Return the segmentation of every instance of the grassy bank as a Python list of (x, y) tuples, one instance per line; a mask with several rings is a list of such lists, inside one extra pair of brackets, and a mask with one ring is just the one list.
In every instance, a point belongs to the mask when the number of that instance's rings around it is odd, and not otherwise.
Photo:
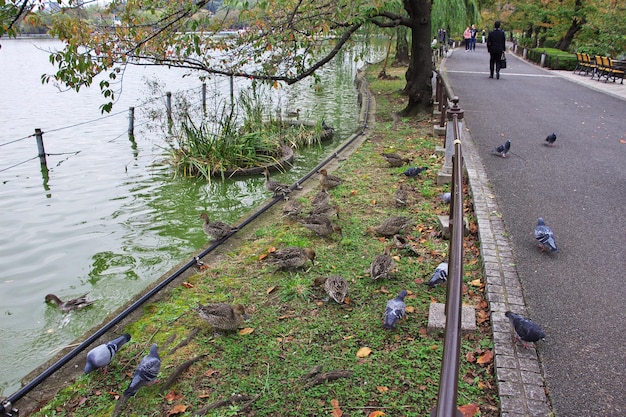
[[(434, 148), (441, 140), (432, 136), (432, 123), (392, 117), (392, 113), (402, 108), (403, 69), (387, 69), (388, 75), (398, 75), (400, 79), (380, 81), (370, 77), (370, 88), (377, 101), (376, 118), (370, 137), (332, 173), (345, 179), (344, 184), (330, 191), (332, 201), (339, 207), (339, 219), (333, 220), (343, 228), (343, 237), (320, 238), (294, 221), (280, 216), (281, 202), (260, 222), (249, 225), (243, 236), (242, 243), (174, 290), (170, 298), (148, 305), (142, 318), (125, 329), (134, 339), (121, 349), (106, 373), (100, 370), (78, 378), (71, 386), (61, 391), (37, 416), (110, 416), (134, 369), (153, 342), (159, 345), (163, 362), (157, 384), (143, 388), (125, 404), (123, 416), (191, 415), (209, 405), (231, 398), (231, 402), (205, 413), (210, 416), (378, 416), (425, 416), (436, 402), (443, 343), (442, 336), (426, 334), (429, 303), (445, 301), (445, 287), (430, 289), (425, 284), (437, 265), (446, 258), (448, 242), (439, 233), (436, 215), (447, 213), (448, 208), (436, 197), (448, 187), (436, 186), (436, 174), (444, 159)], [(466, 201), (470, 232), (465, 241), (464, 303), (476, 306), (479, 330), (462, 338), (459, 405), (478, 405), (480, 411), (467, 415), (497, 416), (497, 397), (490, 353), (492, 346), (487, 307), (483, 296), (476, 228), (470, 202)], [(244, 304), (250, 317), (240, 332), (217, 336), (192, 308), (199, 303), (231, 302)], [(308, 270), (278, 272), (266, 262), (268, 252), (292, 245), (313, 248), (317, 253), (315, 265)], [(393, 240), (364, 234), (365, 229), (395, 215), (410, 216), (416, 224), (405, 235), (412, 250), (393, 248)], [(323, 290), (312, 285), (315, 278), (330, 275), (342, 275), (349, 283), (348, 300), (341, 305), (327, 298)], [(406, 288), (407, 317), (392, 331), (382, 330), (382, 318), (386, 302)], [(389, 245), (396, 264), (393, 279), (373, 281), (368, 274), (370, 262)], [(417, 179), (400, 175), (406, 167), (390, 168), (379, 153), (393, 151), (413, 159), (410, 165), (431, 167)], [(397, 209), (392, 196), (401, 183), (409, 192), (409, 205)], [(293, 196), (309, 210), (312, 192)], [(205, 354), (181, 373), (179, 365)], [(337, 379), (318, 377), (330, 371), (340, 371)], [(373, 65), (367, 73), (377, 75), (381, 70)]]

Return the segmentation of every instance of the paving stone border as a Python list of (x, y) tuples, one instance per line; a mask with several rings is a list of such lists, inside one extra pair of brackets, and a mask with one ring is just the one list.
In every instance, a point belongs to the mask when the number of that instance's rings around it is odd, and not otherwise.
[(524, 416), (543, 417), (552, 415), (546, 392), (539, 360), (535, 349), (526, 349), (519, 343), (514, 342), (512, 329), (505, 315), (507, 310), (527, 316), (527, 310), (512, 251), (500, 213), (499, 207), (487, 176), (481, 159), (477, 152), (468, 129), (462, 128), (462, 150), (478, 226), (484, 276), (486, 281), (486, 298), (490, 306), (494, 345), (494, 360), (502, 417), (520, 417)]

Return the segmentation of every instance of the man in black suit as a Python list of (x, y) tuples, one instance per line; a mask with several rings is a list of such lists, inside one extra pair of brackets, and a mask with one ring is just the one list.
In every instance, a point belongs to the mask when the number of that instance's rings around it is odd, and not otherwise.
[(490, 78), (493, 78), (494, 72), (494, 65), (496, 72), (496, 78), (499, 79), (500, 67), (502, 54), (506, 49), (506, 36), (504, 31), (500, 28), (501, 24), (500, 21), (496, 21), (494, 25), (495, 29), (488, 33), (487, 44), (487, 48), (490, 55)]

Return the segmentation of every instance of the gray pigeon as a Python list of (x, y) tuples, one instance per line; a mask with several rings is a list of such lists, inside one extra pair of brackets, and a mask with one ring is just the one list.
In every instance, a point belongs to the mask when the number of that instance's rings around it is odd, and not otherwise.
[(440, 284), (446, 283), (448, 275), (448, 262), (441, 262), (436, 268), (431, 278), (426, 284), (431, 288), (433, 288)]
[(86, 374), (94, 370), (108, 365), (121, 347), (131, 339), (130, 334), (126, 333), (121, 336), (104, 344), (95, 347), (88, 352), (86, 358), (86, 364), (83, 372)]
[(423, 172), (429, 169), (427, 166), (423, 166), (425, 167), (411, 167), (404, 171), (403, 174), (408, 177), (417, 177)]
[(394, 329), (397, 323), (404, 315), (406, 306), (404, 300), (405, 296), (408, 294), (406, 290), (402, 290), (398, 296), (388, 301), (386, 307), (384, 318), (383, 329)]
[(551, 228), (545, 224), (544, 220), (540, 217), (536, 226), (534, 232), (535, 239), (539, 242), (539, 246), (542, 251), (558, 252), (554, 237), (554, 234)]
[(529, 343), (533, 343), (541, 340), (545, 340), (545, 335), (540, 326), (531, 320), (520, 315), (508, 311), (504, 314), (509, 320), (515, 331), (515, 339), (521, 341), (525, 348), (530, 348)]
[(492, 150), (492, 153), (495, 154), (499, 155), (504, 158), (506, 157), (506, 154), (510, 151), (511, 143), (508, 139), (505, 143), (500, 145)]
[(450, 204), (451, 202), (451, 194), (450, 192), (446, 192), (439, 195), (440, 200), (446, 204)]
[(548, 145), (553, 145), (557, 138), (556, 133), (551, 133), (553, 134), (548, 135), (545, 140), (546, 141)]
[(144, 357), (134, 371), (133, 378), (128, 388), (124, 391), (123, 395), (127, 398), (135, 395), (140, 388), (149, 384), (155, 381), (160, 370), (161, 362), (158, 352), (157, 345), (153, 344), (150, 349), (150, 353)]

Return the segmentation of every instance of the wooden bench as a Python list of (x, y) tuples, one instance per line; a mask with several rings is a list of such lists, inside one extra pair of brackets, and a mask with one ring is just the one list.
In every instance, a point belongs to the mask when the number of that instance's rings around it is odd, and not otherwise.
[(623, 84), (625, 68), (626, 66), (623, 61), (618, 61), (605, 56), (601, 56), (595, 55), (595, 69), (592, 74), (592, 78), (593, 80), (596, 76), (598, 81), (604, 79), (605, 84), (610, 78), (614, 83), (618, 78), (621, 79), (621, 84)]

